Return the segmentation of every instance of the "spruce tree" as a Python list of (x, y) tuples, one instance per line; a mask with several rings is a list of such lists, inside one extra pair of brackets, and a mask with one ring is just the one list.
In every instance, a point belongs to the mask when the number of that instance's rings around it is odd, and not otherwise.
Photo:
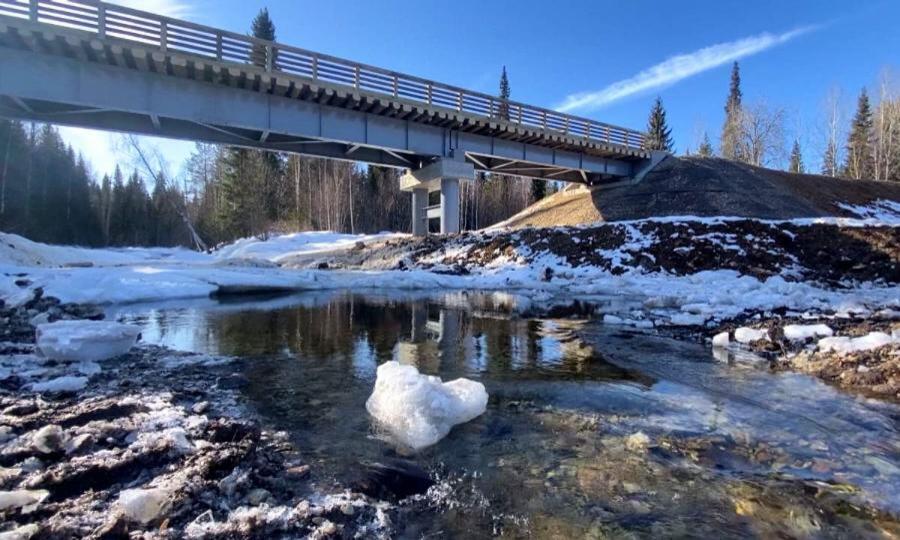
[(509, 99), (510, 99), (510, 87), (507, 74), (506, 67), (503, 66), (499, 84), (499, 97), (500, 99), (498, 107), (498, 118), (505, 120), (510, 120)]
[(824, 153), (821, 172), (822, 175), (833, 177), (837, 177), (839, 172), (837, 157), (837, 149), (833, 141), (829, 140)]
[(699, 146), (697, 154), (702, 157), (711, 157), (714, 153), (707, 133), (704, 132), (703, 140), (700, 146)]
[(873, 123), (870, 103), (865, 87), (859, 95), (857, 109), (851, 127), (847, 145), (847, 154), (843, 173), (848, 177), (854, 179), (874, 179), (874, 168), (872, 143)]
[[(251, 35), (256, 38), (271, 41), (276, 41), (275, 26), (266, 7), (261, 9), (253, 20), (251, 26)], [(251, 55), (251, 63), (261, 66), (266, 66), (266, 47), (259, 45), (254, 45)], [(276, 64), (273, 59), (273, 66)], [(273, 57), (275, 52), (273, 49)]]
[(547, 182), (543, 180), (536, 179), (532, 179), (531, 184), (531, 195), (533, 201), (537, 201), (543, 199), (547, 194)]
[(740, 87), (740, 74), (738, 62), (734, 62), (731, 74), (730, 87), (725, 109), (725, 116), (720, 147), (722, 157), (733, 160), (743, 160), (740, 142), (742, 117), (742, 93)]
[(790, 159), (789, 167), (789, 171), (793, 173), (804, 173), (805, 171), (804, 165), (802, 159), (801, 150), (800, 146), (799, 141), (795, 139), (791, 152)]
[(668, 152), (672, 152), (673, 146), (671, 135), (671, 129), (667, 126), (666, 113), (659, 95), (655, 100), (648, 119), (647, 135), (644, 141), (644, 148), (647, 150), (660, 150)]

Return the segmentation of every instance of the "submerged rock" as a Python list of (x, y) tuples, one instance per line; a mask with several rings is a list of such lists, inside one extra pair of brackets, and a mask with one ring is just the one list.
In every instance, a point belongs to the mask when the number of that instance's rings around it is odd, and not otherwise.
[(488, 396), (483, 384), (462, 378), (444, 384), (439, 377), (420, 374), (416, 367), (400, 364), (394, 360), (378, 366), (375, 387), (366, 404), (367, 411), (402, 445), (417, 450), (434, 444), (447, 435), (453, 426), (474, 419), (486, 410)]
[(397, 459), (381, 462), (364, 464), (364, 478), (353, 487), (360, 492), (375, 498), (396, 501), (401, 500), (413, 495), (425, 493), (434, 483), (426, 471), (411, 461)]

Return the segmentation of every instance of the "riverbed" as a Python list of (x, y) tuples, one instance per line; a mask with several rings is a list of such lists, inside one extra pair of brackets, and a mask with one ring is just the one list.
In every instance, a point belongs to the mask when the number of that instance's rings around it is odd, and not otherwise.
[[(108, 317), (141, 325), (144, 342), (183, 350), (238, 357), (233, 367), (246, 379), (239, 397), (270, 429), (283, 430), (312, 467), (312, 485), (323, 491), (355, 486), (366, 463), (404, 461), (425, 469), (437, 482), (428, 492), (394, 503), (396, 537), (415, 538), (506, 536), (548, 538), (601, 537), (608, 535), (730, 537), (779, 535), (837, 537), (900, 534), (896, 517), (900, 511), (900, 406), (842, 392), (804, 374), (770, 372), (768, 363), (750, 354), (715, 358), (708, 346), (695, 340), (579, 318), (533, 318), (521, 315), (529, 299), (503, 294), (359, 294), (333, 291), (235, 301), (197, 301), (109, 308)], [(398, 445), (368, 417), (365, 407), (379, 364), (389, 360), (415, 365), (420, 371), (449, 379), (465, 377), (483, 382), (490, 396), (486, 414), (456, 428), (438, 444), (413, 454)], [(611, 298), (621, 312), (630, 300)]]

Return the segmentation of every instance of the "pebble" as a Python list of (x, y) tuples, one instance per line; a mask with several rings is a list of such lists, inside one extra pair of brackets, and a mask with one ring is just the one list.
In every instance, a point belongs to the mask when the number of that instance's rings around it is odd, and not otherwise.
[(202, 414), (208, 409), (210, 405), (208, 401), (201, 401), (193, 405), (191, 410), (195, 414)]

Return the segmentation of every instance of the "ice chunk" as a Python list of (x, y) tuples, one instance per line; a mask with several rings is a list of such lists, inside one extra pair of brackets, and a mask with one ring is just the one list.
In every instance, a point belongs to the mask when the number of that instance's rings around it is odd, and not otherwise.
[(22, 508), (26, 513), (36, 508), (50, 493), (45, 490), (15, 490), (11, 491), (0, 491), (0, 511), (4, 511), (16, 508)]
[(769, 341), (769, 335), (767, 330), (763, 329), (759, 330), (747, 327), (740, 327), (734, 331), (735, 340), (741, 343), (746, 344), (752, 343), (761, 340)]
[(37, 382), (30, 385), (30, 389), (35, 392), (41, 393), (46, 392), (76, 392), (84, 389), (88, 381), (88, 377), (76, 376), (63, 376), (41, 382)]
[(28, 540), (30, 539), (39, 532), (40, 528), (37, 524), (32, 523), (18, 527), (12, 530), (0, 533), (0, 540)]
[(151, 489), (129, 489), (121, 492), (118, 501), (119, 506), (126, 517), (134, 521), (144, 524), (150, 523), (158, 518), (167, 510), (171, 503), (171, 495), (168, 490), (160, 488), (153, 488)]
[(140, 327), (107, 321), (93, 321), (75, 320), (73, 321), (61, 321), (39, 325), (36, 330), (36, 347), (43, 356), (58, 360), (82, 361), (101, 360), (125, 354), (135, 343), (140, 335)]
[(823, 352), (828, 352), (832, 351), (841, 354), (872, 350), (893, 343), (895, 340), (888, 334), (881, 332), (872, 332), (864, 336), (854, 338), (848, 337), (829, 337), (818, 340), (818, 349)]
[(729, 332), (725, 331), (715, 335), (712, 340), (712, 344), (714, 348), (723, 348), (728, 347), (730, 341)]
[(401, 444), (417, 450), (434, 444), (447, 435), (453, 426), (474, 419), (486, 410), (488, 396), (484, 387), (481, 383), (461, 378), (444, 384), (439, 377), (423, 375), (413, 366), (402, 365), (395, 361), (389, 361), (378, 367), (375, 387), (366, 404), (367, 411)]
[(833, 330), (825, 324), (817, 324), (813, 325), (785, 325), (783, 329), (785, 338), (792, 341), (804, 341), (811, 338), (818, 337), (829, 337), (833, 335)]

